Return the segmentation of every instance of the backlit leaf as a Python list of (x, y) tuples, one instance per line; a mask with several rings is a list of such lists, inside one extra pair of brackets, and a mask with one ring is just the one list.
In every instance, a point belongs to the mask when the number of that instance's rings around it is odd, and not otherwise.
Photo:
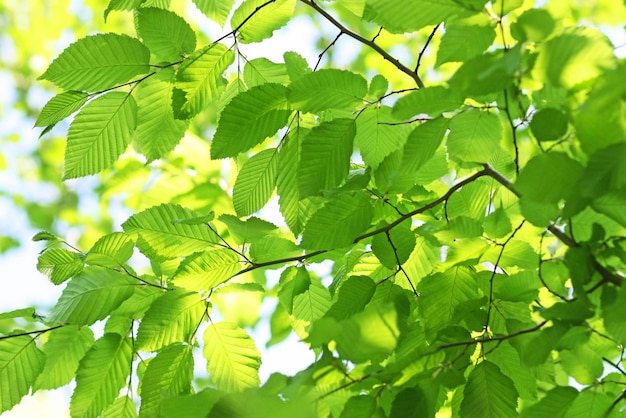
[(314, 213), (306, 225), (303, 235), (302, 246), (310, 250), (331, 249), (343, 247), (352, 244), (357, 236), (366, 230), (373, 216), (373, 209), (368, 196), (364, 194), (351, 194), (345, 193), (336, 196), (323, 207)]
[(224, 24), (236, 0), (193, 0), (193, 2), (201, 12), (211, 19), (218, 23), (220, 26), (224, 26)]
[(341, 109), (352, 110), (361, 105), (367, 92), (367, 82), (362, 76), (348, 71), (335, 69), (322, 69), (305, 75), (290, 83), (287, 98), (295, 108), (304, 112), (317, 112), (328, 109)]
[(69, 281), (56, 304), (51, 310), (49, 318), (50, 322), (67, 323), (78, 325), (89, 325), (106, 317), (125, 300), (131, 296), (137, 283), (127, 275), (105, 268), (93, 266), (84, 270)]
[(47, 80), (66, 90), (82, 90), (96, 92), (130, 81), (135, 77), (149, 72), (149, 50), (138, 40), (129, 36), (111, 33), (89, 36), (81, 39), (72, 44), (61, 53), (50, 65), (46, 71), (39, 79)]
[(80, 273), (83, 269), (83, 261), (77, 253), (63, 249), (51, 249), (38, 256), (37, 268), (40, 272), (47, 275), (52, 283), (57, 285), (62, 283), (66, 280)]
[(66, 118), (81, 108), (86, 103), (88, 96), (86, 93), (78, 91), (68, 91), (57, 95), (50, 99), (43, 108), (35, 123), (35, 126), (42, 127), (53, 125)]
[(126, 149), (131, 140), (135, 130), (137, 109), (134, 99), (128, 94), (120, 92), (112, 92), (95, 99), (85, 106), (76, 116), (69, 128), (65, 156), (64, 179), (75, 178), (97, 173), (111, 166)]
[(216, 43), (197, 51), (183, 61), (176, 72), (174, 96), (174, 113), (177, 119), (188, 119), (194, 117), (212, 103), (217, 101), (227, 84), (223, 76), (224, 71), (231, 65), (234, 59), (234, 53), (222, 44)]
[(451, 0), (411, 0), (400, 3), (393, 0), (367, 0), (367, 6), (371, 7), (374, 13), (373, 20), (393, 32), (400, 33), (418, 30), (427, 25), (434, 25), (446, 20), (450, 17), (463, 14), (467, 12), (459, 3)]
[(238, 175), (233, 190), (233, 204), (236, 211), (239, 216), (244, 216), (249, 215), (261, 209), (269, 200), (274, 190), (276, 182), (278, 162), (279, 160), (277, 151), (274, 147), (262, 151), (250, 158), (244, 165)]
[(117, 398), (120, 390), (125, 383), (131, 369), (132, 347), (130, 339), (125, 338), (117, 334), (106, 334), (96, 341), (81, 360), (76, 375), (76, 386), (70, 404), (70, 411), (72, 416), (91, 417), (96, 417)]
[(44, 367), (45, 361), (45, 356), (37, 347), (34, 339), (29, 336), (23, 335), (1, 340), (0, 341), (0, 410), (5, 411), (9, 410), (19, 403), (22, 398), (29, 393), (31, 387)]
[(191, 292), (181, 289), (177, 289), (165, 293), (154, 301), (146, 313), (139, 327), (136, 342), (137, 347), (145, 351), (156, 351), (172, 343), (185, 342), (193, 335), (206, 311), (206, 303), (197, 292)]
[(260, 355), (254, 343), (245, 330), (227, 322), (212, 323), (206, 328), (203, 339), (204, 343), (203, 353), (207, 361), (207, 368), (212, 380), (219, 389), (228, 392), (238, 392), (248, 388), (259, 386), (260, 382), (258, 372), (261, 362)]
[(194, 51), (196, 46), (196, 39), (195, 34), (187, 22), (181, 17), (170, 11), (158, 8), (150, 7), (143, 7), (136, 10), (136, 26), (138, 34), (143, 40), (144, 43), (158, 59), (172, 62), (179, 61), (181, 57)]
[(313, 128), (302, 144), (298, 174), (299, 192), (301, 197), (306, 197), (325, 189), (329, 189), (337, 186), (344, 180), (348, 173), (353, 146), (353, 142), (356, 132), (354, 120), (341, 118), (325, 123)]
[(141, 401), (140, 416), (160, 416), (162, 402), (167, 398), (189, 393), (191, 389), (191, 382), (193, 375), (193, 360), (191, 346), (185, 345), (171, 345), (161, 351), (149, 362), (141, 381)]
[(273, 83), (266, 83), (252, 88), (234, 97), (223, 110), (211, 147), (211, 158), (216, 159), (232, 157), (251, 148), (260, 143), (286, 125), (291, 112), (288, 108), (286, 97), (286, 87)]
[(451, 157), (457, 161), (488, 162), (497, 149), (500, 142), (502, 129), (499, 117), (495, 114), (474, 110), (457, 115), (450, 122), (450, 132), (447, 142), (448, 151)]
[(217, 286), (226, 281), (242, 269), (243, 265), (240, 258), (233, 251), (226, 249), (219, 249), (217, 250), (198, 253), (188, 257), (183, 261), (173, 277), (173, 284), (189, 290), (200, 291), (207, 291)]
[(504, 375), (496, 365), (488, 361), (483, 361), (475, 367), (468, 377), (468, 381), (463, 392), (464, 396), (460, 411), (460, 417), (481, 417), (498, 418), (519, 417), (516, 410), (518, 394), (510, 378)]
[(238, 40), (243, 43), (250, 43), (259, 42), (271, 36), (273, 32), (286, 24), (292, 16), (295, 6), (297, 0), (279, 0), (270, 3), (265, 0), (245, 0), (234, 12), (230, 22), (232, 28), (237, 28), (241, 25), (238, 31)]
[(141, 240), (136, 244), (144, 253), (152, 253), (167, 258), (189, 255), (195, 252), (205, 250), (218, 240), (214, 232), (204, 225), (189, 225), (174, 221), (201, 216), (198, 213), (174, 204), (162, 204), (145, 210), (130, 217), (122, 226), (125, 232), (138, 234)]

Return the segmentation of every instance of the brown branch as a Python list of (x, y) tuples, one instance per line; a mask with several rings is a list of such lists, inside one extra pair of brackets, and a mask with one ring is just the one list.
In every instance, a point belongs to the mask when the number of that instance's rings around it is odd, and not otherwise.
[(397, 69), (411, 77), (420, 88), (424, 88), (424, 83), (416, 72), (413, 71), (383, 49), (372, 40), (370, 40), (350, 30), (322, 8), (313, 0), (300, 0), (305, 4), (311, 7), (342, 32), (365, 45), (367, 45), (378, 53), (386, 60), (393, 64)]
[(318, 55), (318, 59), (316, 64), (314, 67), (313, 71), (316, 71), (320, 64), (323, 57), (328, 50), (333, 46), (334, 46), (339, 39), (344, 33), (343, 31), (340, 31), (332, 42)]
[(426, 42), (420, 52), (418, 56), (418, 58), (414, 72), (416, 75), (418, 71), (421, 63), (422, 58), (428, 46), (432, 40), (441, 23), (438, 23), (434, 28), (428, 38)]
[(487, 343), (492, 342), (499, 342), (514, 338), (522, 335), (534, 332), (540, 329), (547, 324), (548, 320), (546, 320), (534, 326), (534, 327), (522, 330), (506, 335), (494, 337), (486, 338), (482, 338), (466, 341), (461, 341), (440, 345), (435, 348), (438, 350), (462, 346), (469, 346), (477, 344)]
[(2, 340), (23, 336), (29, 336), (33, 334), (37, 334), (35, 338), (40, 335), (47, 332), (66, 326), (68, 325), (66, 324), (63, 324), (41, 330), (31, 331), (13, 334), (8, 335), (0, 336), (0, 340)]

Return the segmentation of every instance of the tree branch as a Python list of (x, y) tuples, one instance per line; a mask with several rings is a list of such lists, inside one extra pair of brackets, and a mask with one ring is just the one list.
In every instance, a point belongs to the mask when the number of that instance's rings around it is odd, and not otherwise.
[(38, 336), (44, 333), (63, 327), (67, 325), (68, 324), (63, 324), (45, 329), (19, 333), (1, 336), (0, 335), (0, 340), (2, 340), (19, 337), (22, 336), (29, 336), (33, 334), (38, 334), (35, 336)]
[(466, 341), (461, 341), (440, 345), (435, 349), (439, 350), (461, 346), (468, 346), (477, 344), (482, 343), (495, 342), (499, 342), (514, 338), (522, 335), (534, 332), (540, 329), (547, 324), (548, 320), (544, 320), (544, 321), (531, 328), (526, 329), (522, 330), (506, 335), (494, 337), (486, 338), (482, 338)]
[(313, 0), (300, 0), (305, 4), (311, 7), (342, 32), (363, 44), (368, 46), (380, 54), (385, 59), (394, 65), (397, 69), (411, 77), (420, 88), (424, 88), (424, 83), (416, 72), (413, 71), (383, 49), (372, 40), (367, 39), (360, 35), (350, 30), (332, 16), (322, 8)]

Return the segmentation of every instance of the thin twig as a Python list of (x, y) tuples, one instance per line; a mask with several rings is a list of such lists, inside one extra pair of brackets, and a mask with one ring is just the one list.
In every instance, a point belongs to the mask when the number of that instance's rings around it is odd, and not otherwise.
[(472, 340), (466, 341), (461, 341), (440, 345), (436, 347), (436, 350), (446, 349), (455, 347), (464, 346), (468, 346), (478, 344), (503, 341), (517, 337), (526, 334), (534, 332), (540, 329), (547, 324), (548, 320), (546, 320), (534, 326), (534, 327), (522, 330), (506, 335), (494, 337), (484, 338), (480, 338)]
[(35, 334), (37, 338), (40, 335), (59, 328), (67, 326), (67, 324), (62, 324), (60, 325), (56, 325), (56, 326), (41, 330), (38, 330), (25, 332), (13, 334), (8, 335), (0, 336), (0, 340), (2, 340), (19, 337), (22, 336), (29, 336)]
[(424, 88), (424, 84), (419, 75), (414, 72), (403, 64), (397, 59), (391, 55), (374, 42), (350, 30), (332, 16), (322, 8), (313, 0), (300, 0), (305, 4), (311, 7), (342, 32), (365, 45), (366, 45), (378, 52), (382, 57), (393, 64), (397, 69), (411, 77), (420, 88)]
[(440, 23), (435, 26), (424, 45), (419, 54), (415, 69), (414, 68), (414, 73), (417, 74), (421, 63), (422, 58), (428, 46), (432, 40), (441, 23)]
[(340, 31), (332, 42), (318, 55), (318, 59), (316, 64), (314, 67), (313, 71), (316, 71), (321, 62), (322, 59), (324, 55), (331, 47), (335, 45), (338, 40), (343, 34), (344, 32), (340, 30)]

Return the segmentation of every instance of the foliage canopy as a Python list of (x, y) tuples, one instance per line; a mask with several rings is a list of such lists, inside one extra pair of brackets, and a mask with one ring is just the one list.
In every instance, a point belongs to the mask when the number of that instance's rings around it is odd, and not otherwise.
[[(38, 79), (61, 89), (43, 107), (34, 124), (49, 135), (57, 123), (67, 128), (62, 180), (98, 174), (97, 195), (104, 212), (122, 205), (131, 215), (117, 225), (110, 216), (95, 222), (80, 216), (70, 222), (85, 233), (75, 242), (64, 237), (61, 218), (32, 222), (42, 229), (33, 239), (47, 243), (36, 265), (55, 285), (64, 285), (60, 298), (48, 312), (27, 308), (0, 314), (0, 411), (10, 410), (28, 393), (76, 383), (69, 410), (75, 417), (359, 417), (616, 417), (624, 407), (626, 323), (626, 102), (626, 65), (598, 24), (611, 25), (626, 15), (623, 4), (605, 1), (590, 11), (558, 0), (536, 9), (530, 0), (326, 0), (193, 0), (193, 5), (160, 0), (110, 1), (103, 18), (117, 20), (122, 30), (82, 36), (54, 58)], [(269, 347), (295, 334), (315, 354), (315, 361), (292, 377), (275, 372), (264, 382), (259, 375), (262, 342), (250, 336), (259, 323), (270, 324)], [(320, 57), (312, 67), (300, 51), (281, 51), (278, 59), (248, 56), (261, 43), (301, 24), (305, 18), (322, 33), (316, 46)], [(208, 20), (225, 29), (216, 37), (201, 28)], [(306, 50), (309, 39), (291, 40)], [(261, 303), (272, 310), (261, 316)]]

